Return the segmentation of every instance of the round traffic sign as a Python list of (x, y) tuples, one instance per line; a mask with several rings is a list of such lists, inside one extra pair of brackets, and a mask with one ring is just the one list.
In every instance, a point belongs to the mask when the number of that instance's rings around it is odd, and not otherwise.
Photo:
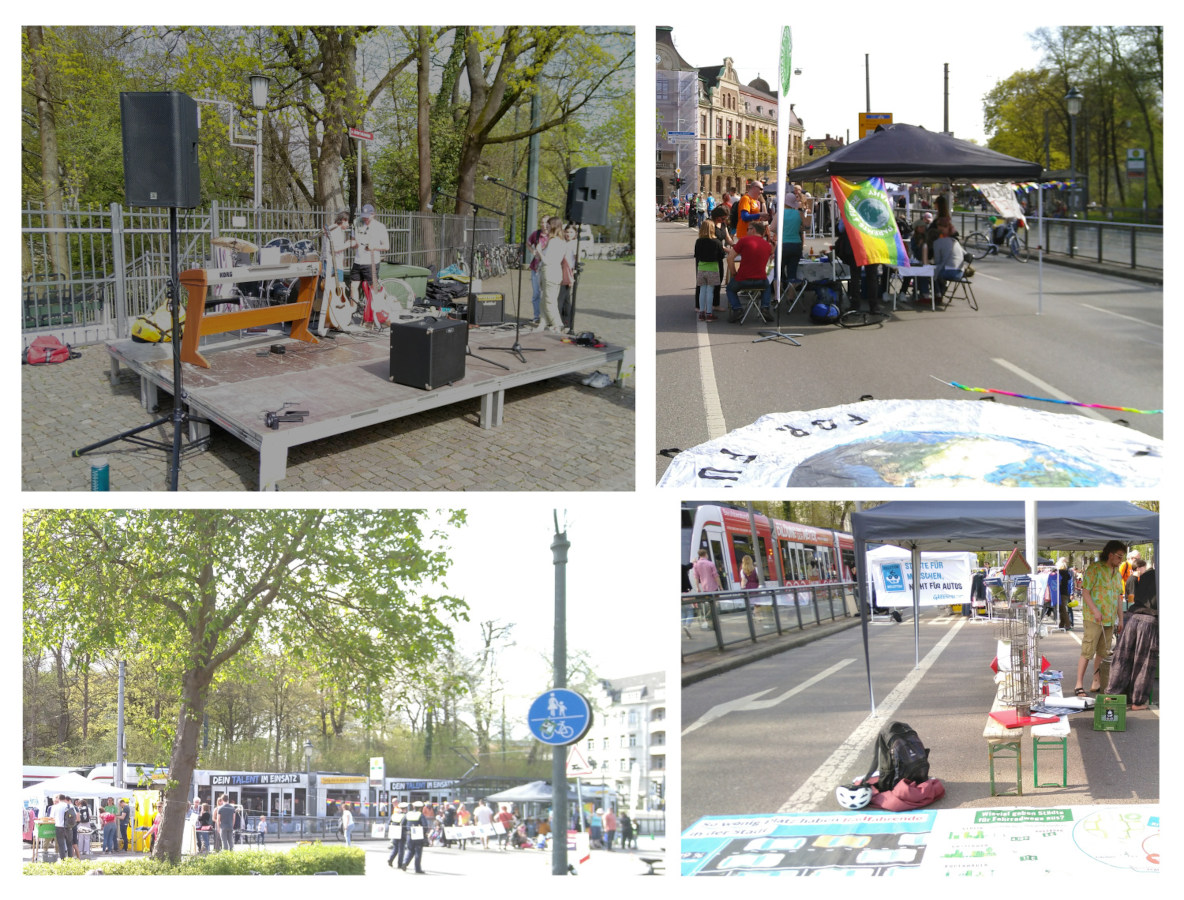
[(554, 746), (564, 746), (577, 742), (586, 734), (592, 723), (592, 710), (587, 700), (579, 693), (564, 689), (552, 689), (542, 694), (533, 701), (528, 713), (528, 726), (535, 737), (542, 742)]

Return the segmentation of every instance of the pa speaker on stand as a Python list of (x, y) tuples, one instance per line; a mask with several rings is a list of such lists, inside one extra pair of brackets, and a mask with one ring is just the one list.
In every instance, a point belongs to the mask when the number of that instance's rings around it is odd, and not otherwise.
[[(566, 219), (573, 223), (604, 226), (608, 224), (608, 208), (612, 179), (612, 166), (595, 166), (577, 169), (570, 173), (565, 211)], [(568, 334), (575, 333), (574, 321), (581, 268), (579, 245), (581, 229), (577, 229), (577, 239), (575, 256), (576, 262), (570, 294), (570, 320)]]
[[(182, 381), (179, 265), (178, 208), (194, 208), (200, 205), (200, 170), (198, 166), (198, 122), (196, 102), (183, 92), (121, 92), (120, 100), (126, 204), (130, 207), (167, 207), (169, 212), (170, 281), (168, 291), (171, 314), (171, 342), (173, 369), (173, 409), (172, 414), (73, 451), (72, 456), (78, 457), (117, 441), (170, 451), (169, 490), (178, 491), (183, 435), (193, 423), (208, 425), (209, 420), (191, 415), (185, 407), (185, 394)], [(147, 431), (172, 423), (172, 440), (158, 440), (141, 436)]]

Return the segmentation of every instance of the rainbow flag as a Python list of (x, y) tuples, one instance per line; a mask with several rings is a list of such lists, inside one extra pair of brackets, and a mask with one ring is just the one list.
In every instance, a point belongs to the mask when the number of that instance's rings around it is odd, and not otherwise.
[(884, 189), (883, 179), (878, 177), (856, 184), (837, 176), (832, 176), (832, 189), (851, 243), (857, 265), (886, 264), (896, 266), (909, 264), (909, 258), (896, 224), (892, 209)]

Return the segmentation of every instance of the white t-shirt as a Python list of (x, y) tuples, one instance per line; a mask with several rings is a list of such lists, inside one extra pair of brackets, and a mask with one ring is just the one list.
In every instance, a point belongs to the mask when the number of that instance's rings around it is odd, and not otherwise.
[(475, 812), (476, 817), (479, 825), (487, 825), (491, 824), (493, 816), (492, 811), (488, 806), (478, 806)]
[(358, 248), (355, 256), (355, 262), (362, 265), (379, 264), (382, 260), (382, 253), (390, 249), (389, 238), (386, 228), (380, 221), (372, 217), (368, 222), (363, 218), (355, 228), (355, 238), (358, 244)]
[(555, 284), (560, 284), (562, 280), (562, 260), (569, 255), (569, 246), (567, 241), (559, 237), (552, 237), (542, 252), (542, 261), (545, 281)]

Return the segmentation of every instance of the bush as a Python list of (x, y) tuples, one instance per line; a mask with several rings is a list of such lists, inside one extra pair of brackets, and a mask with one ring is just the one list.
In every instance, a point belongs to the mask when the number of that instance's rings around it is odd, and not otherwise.
[(334, 871), (341, 875), (362, 875), (365, 871), (365, 853), (361, 848), (315, 844), (299, 845), (284, 853), (255, 850), (214, 853), (206, 856), (186, 857), (177, 865), (147, 857), (132, 859), (126, 862), (70, 859), (60, 863), (26, 863), (23, 869), (25, 875), (83, 875), (92, 870), (102, 870), (106, 874), (133, 875), (246, 875), (255, 872), (266, 875), (309, 875), (324, 871)]

